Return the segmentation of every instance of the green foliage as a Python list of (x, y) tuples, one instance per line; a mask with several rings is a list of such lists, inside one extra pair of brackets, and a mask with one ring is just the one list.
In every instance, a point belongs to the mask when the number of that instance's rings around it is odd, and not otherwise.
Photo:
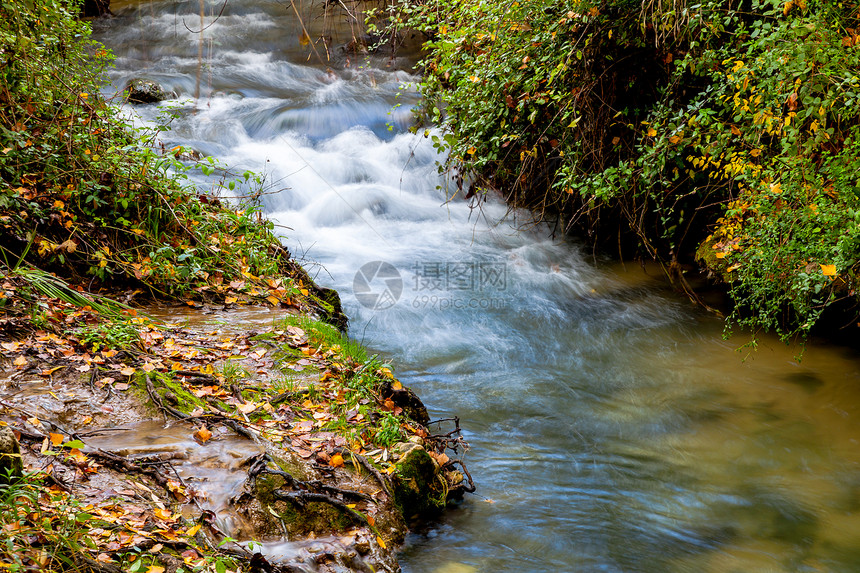
[(272, 231), (272, 222), (264, 221), (254, 200), (260, 195), (252, 192), (246, 199), (230, 201), (202, 193), (188, 183), (187, 170), (199, 169), (205, 174), (222, 173), (218, 188), (261, 188), (265, 181), (252, 173), (230, 174), (211, 157), (193, 162), (185, 149), (158, 150), (152, 132), (135, 131), (99, 93), (112, 55), (91, 39), (88, 24), (76, 20), (77, 3), (54, 0), (35, 3), (7, 2), (0, 4), (0, 248), (8, 269), (23, 262), (73, 278), (95, 277), (95, 285), (145, 285), (152, 292), (180, 295), (193, 290), (223, 298), (230, 281), (243, 281), (250, 296), (265, 299), (270, 288), (280, 291), (274, 296), (279, 302), (299, 293), (290, 281), (269, 285), (290, 272), (289, 256)]
[(729, 283), (735, 306), (728, 325), (775, 331), (785, 339), (808, 332), (826, 306), (853, 293), (860, 252), (857, 221), (860, 160), (858, 153), (860, 44), (857, 5), (818, 0), (755, 0), (743, 6), (729, 0), (711, 0), (694, 5), (663, 2), (527, 0), (509, 3), (423, 1), (388, 18), (389, 25), (414, 27), (427, 35), (421, 116), (444, 127), (433, 143), (450, 154), (447, 167), (459, 170), (474, 192), (500, 188), (515, 203), (560, 219), (567, 231), (575, 228), (616, 238), (621, 232), (635, 238), (640, 251), (666, 262), (681, 283), (680, 263), (689, 262), (694, 252)]

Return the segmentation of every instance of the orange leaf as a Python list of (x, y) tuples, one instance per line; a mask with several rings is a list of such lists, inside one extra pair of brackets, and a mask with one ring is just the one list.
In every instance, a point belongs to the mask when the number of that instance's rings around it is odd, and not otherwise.
[(828, 265), (820, 264), (821, 269), (824, 276), (833, 276), (837, 275), (836, 265)]
[(201, 443), (205, 443), (212, 437), (212, 433), (207, 429), (205, 425), (200, 427), (193, 435), (194, 438)]
[(330, 460), (329, 465), (333, 467), (344, 467), (344, 461), (342, 455), (338, 453), (333, 455)]
[(23, 356), (19, 356), (14, 360), (13, 364), (18, 367), (23, 366), (27, 364), (27, 359)]
[(64, 440), (64, 436), (62, 434), (50, 433), (49, 434), (49, 435), (51, 442), (54, 446), (58, 446), (62, 444)]
[(376, 537), (377, 542), (382, 549), (386, 549), (386, 545), (382, 538), (379, 536)]

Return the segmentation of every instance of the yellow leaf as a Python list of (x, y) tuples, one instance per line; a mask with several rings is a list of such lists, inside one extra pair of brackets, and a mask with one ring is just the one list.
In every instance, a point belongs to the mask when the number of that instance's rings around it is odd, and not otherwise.
[(670, 143), (675, 144), (677, 144), (680, 140), (681, 142), (681, 137), (677, 136), (673, 136), (669, 138)]
[(301, 46), (307, 46), (310, 42), (310, 38), (306, 32), (304, 31), (303, 30), (299, 37), (299, 41)]
[(301, 294), (305, 296), (308, 296), (309, 292), (307, 289), (301, 288), (303, 289), (300, 289)]
[(735, 136), (739, 136), (741, 135), (741, 131), (736, 126), (732, 125), (731, 127), (731, 131)]
[(649, 137), (653, 137), (657, 135), (657, 133), (656, 129), (652, 128), (649, 128), (647, 132), (647, 134)]
[(22, 355), (23, 356), (19, 356), (14, 360), (13, 364), (16, 366), (23, 366), (27, 364), (27, 362), (26, 358)]
[(837, 275), (836, 265), (828, 265), (820, 264), (821, 269), (824, 276), (833, 276)]
[(154, 511), (154, 513), (159, 519), (166, 520), (170, 519), (172, 515), (171, 511), (167, 509), (157, 508)]
[(332, 467), (344, 467), (344, 462), (343, 458), (341, 454), (337, 453), (332, 456), (329, 465)]
[(376, 537), (377, 542), (382, 549), (386, 549), (386, 545), (382, 538), (379, 536)]
[(759, 149), (755, 149), (749, 152), (752, 157), (757, 157), (761, 155), (761, 150)]
[(201, 524), (198, 523), (198, 524), (189, 529), (186, 533), (189, 537), (193, 537), (201, 528)]
[(237, 297), (233, 296), (227, 296), (224, 301), (226, 305), (227, 304), (232, 304), (236, 302), (238, 300)]
[(269, 296), (265, 299), (273, 305), (277, 306), (280, 302), (280, 301), (277, 297), (273, 296)]
[(392, 384), (392, 389), (395, 390), (401, 390), (404, 388), (399, 380), (394, 380)]
[(720, 259), (725, 258), (726, 254), (727, 253), (722, 252), (719, 252), (715, 253), (716, 258)]
[(467, 150), (467, 153), (470, 155), (474, 155), (476, 152), (476, 148), (473, 146)]
[(54, 446), (58, 446), (62, 444), (64, 440), (64, 436), (62, 434), (50, 433), (49, 434), (49, 435), (51, 442)]

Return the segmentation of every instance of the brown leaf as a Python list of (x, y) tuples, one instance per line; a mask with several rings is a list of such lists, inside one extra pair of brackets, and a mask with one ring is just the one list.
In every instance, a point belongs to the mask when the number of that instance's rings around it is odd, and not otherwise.
[(212, 433), (207, 429), (205, 425), (203, 425), (192, 435), (197, 441), (201, 443), (205, 443), (212, 437)]
[(27, 364), (27, 359), (22, 355), (16, 358), (13, 363), (16, 367), (21, 367)]

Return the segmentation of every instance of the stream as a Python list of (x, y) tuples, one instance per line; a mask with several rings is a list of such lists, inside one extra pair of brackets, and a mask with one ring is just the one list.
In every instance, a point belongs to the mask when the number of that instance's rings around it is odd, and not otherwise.
[[(492, 198), (477, 209), (460, 199), (444, 200), (452, 178), (438, 174), (432, 137), (407, 132), (416, 95), (409, 57), (366, 56), (345, 51), (354, 23), (306, 4), (255, 0), (205, 1), (204, 31), (200, 34), (199, 1), (173, 0), (133, 2), (113, 0), (115, 18), (94, 22), (95, 35), (118, 56), (106, 95), (116, 94), (131, 77), (147, 77), (176, 93), (176, 100), (126, 109), (141, 126), (158, 122), (159, 113), (172, 108), (171, 130), (161, 136), (165, 146), (186, 145), (241, 172), (247, 168), (266, 174), (263, 209), (282, 229), (285, 244), (321, 285), (337, 287), (351, 321), (350, 334), (393, 363), (401, 380), (421, 396), (434, 418), (459, 417), (472, 448), (465, 457), (479, 492), (409, 537), (399, 560), (408, 573), (527, 572), (848, 572), (860, 570), (860, 366), (855, 350), (812, 343), (798, 363), (797, 350), (763, 336), (757, 351), (737, 351), (746, 338), (722, 339), (722, 323), (666, 288), (658, 272), (597, 258), (581, 243), (557, 239)], [(329, 36), (329, 46), (310, 50), (295, 12), (301, 13), (310, 37)], [(213, 179), (195, 175), (201, 186), (212, 187)]]

